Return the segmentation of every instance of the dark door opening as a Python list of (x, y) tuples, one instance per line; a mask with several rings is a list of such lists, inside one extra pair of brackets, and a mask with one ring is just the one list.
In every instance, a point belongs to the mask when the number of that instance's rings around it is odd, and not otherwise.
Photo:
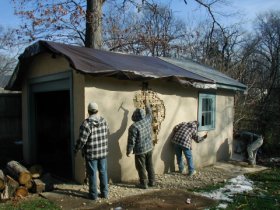
[(71, 137), (70, 114), (70, 95), (69, 91), (55, 91), (49, 92), (35, 93), (34, 97), (35, 105), (35, 127), (36, 155), (38, 164), (41, 164), (44, 170), (52, 174), (62, 178), (71, 179), (72, 177), (71, 145)]

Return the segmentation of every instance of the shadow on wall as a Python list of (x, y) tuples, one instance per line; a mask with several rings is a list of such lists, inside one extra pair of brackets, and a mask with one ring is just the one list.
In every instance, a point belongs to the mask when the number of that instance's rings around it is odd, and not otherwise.
[(231, 156), (231, 154), (229, 146), (229, 142), (228, 138), (226, 138), (223, 143), (222, 143), (217, 151), (216, 156), (216, 160), (218, 161), (225, 160), (229, 160), (229, 159)]
[(174, 172), (175, 170), (175, 166), (174, 162), (175, 158), (175, 153), (172, 142), (171, 141), (172, 136), (172, 132), (171, 132), (166, 140), (161, 152), (161, 159), (164, 163), (164, 173)]
[(118, 182), (121, 181), (121, 166), (119, 162), (122, 157), (119, 140), (126, 130), (128, 122), (128, 113), (130, 112), (121, 105), (118, 111), (123, 111), (124, 113), (120, 128), (114, 133), (110, 134), (109, 139), (109, 146), (108, 165), (108, 178), (114, 182)]

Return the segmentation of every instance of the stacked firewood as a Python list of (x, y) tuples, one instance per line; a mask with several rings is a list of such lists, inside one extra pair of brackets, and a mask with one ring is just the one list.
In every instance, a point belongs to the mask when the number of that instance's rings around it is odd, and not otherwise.
[(39, 193), (44, 191), (45, 189), (45, 184), (39, 179), (42, 173), (42, 169), (39, 165), (32, 166), (29, 170), (24, 166), (18, 162), (13, 160), (9, 162), (8, 161), (7, 166), (4, 174), (4, 171), (0, 169), (0, 200), (5, 200), (10, 199), (14, 197), (25, 197), (30, 193), (28, 192), (35, 193)]

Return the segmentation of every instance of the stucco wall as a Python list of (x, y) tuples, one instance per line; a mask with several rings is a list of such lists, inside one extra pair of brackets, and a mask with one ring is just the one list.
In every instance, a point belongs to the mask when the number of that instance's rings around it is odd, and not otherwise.
[[(79, 128), (82, 122), (87, 116), (87, 106), (85, 109), (85, 75), (83, 74), (78, 73), (75, 71), (73, 71), (73, 112), (74, 121), (73, 119), (74, 125), (73, 124), (74, 134), (74, 138), (73, 149), (76, 142), (76, 141), (79, 137)], [(75, 179), (79, 181), (81, 183), (83, 183), (85, 176), (85, 162), (81, 155), (81, 153), (77, 154), (74, 158), (73, 156), (74, 162), (73, 166), (74, 170), (74, 175)]]
[[(141, 90), (142, 86), (142, 82), (121, 81), (109, 78), (95, 78), (90, 76), (86, 76), (86, 81), (84, 110), (84, 114), (87, 118), (87, 104), (92, 101), (98, 102), (100, 112), (107, 120), (110, 127), (110, 137), (108, 163), (108, 167), (109, 179), (114, 181), (138, 179), (134, 163), (134, 156), (126, 157), (127, 132), (128, 128), (132, 123), (131, 116), (134, 110), (133, 99), (135, 92)], [(173, 127), (180, 122), (185, 121), (197, 120), (198, 100), (198, 90), (190, 87), (186, 88), (173, 83), (160, 81), (149, 82), (149, 88), (157, 92), (159, 97), (163, 100), (166, 108), (166, 117), (161, 126), (161, 130), (159, 136), (159, 142), (155, 146), (153, 158), (156, 173), (166, 173), (177, 168), (175, 157), (172, 146), (170, 142), (170, 135)], [(233, 103), (233, 96), (230, 92), (222, 91), (218, 91), (216, 98), (217, 104), (216, 129), (209, 131), (207, 140), (199, 144), (193, 143), (193, 150), (194, 162), (197, 168), (203, 166), (213, 164), (218, 159), (225, 159), (229, 157), (231, 150), (232, 137)], [(202, 136), (205, 132), (200, 133)], [(121, 104), (124, 109), (121, 109)]]

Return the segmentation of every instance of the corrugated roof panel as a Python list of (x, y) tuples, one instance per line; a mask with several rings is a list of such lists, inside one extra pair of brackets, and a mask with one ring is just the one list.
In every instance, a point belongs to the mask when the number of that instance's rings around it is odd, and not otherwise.
[(220, 72), (208, 66), (201, 64), (200, 64), (189, 59), (179, 59), (161, 58), (161, 59), (178, 66), (186, 70), (197, 74), (201, 76), (206, 77), (209, 79), (214, 80), (218, 87), (230, 89), (237, 90), (246, 90), (247, 86)]

